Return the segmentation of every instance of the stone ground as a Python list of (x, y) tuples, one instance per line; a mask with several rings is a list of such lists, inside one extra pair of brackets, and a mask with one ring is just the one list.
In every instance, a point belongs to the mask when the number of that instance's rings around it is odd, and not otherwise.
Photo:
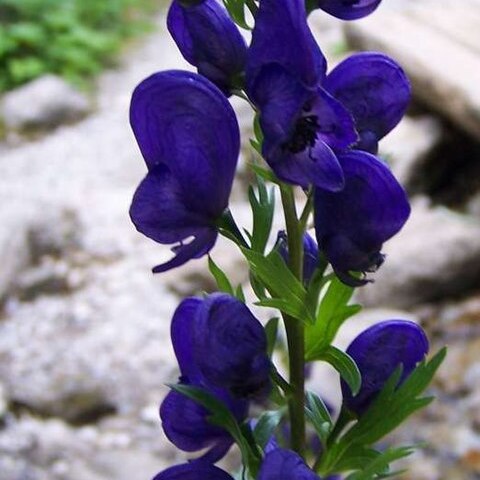
[[(121, 68), (100, 77), (96, 112), (81, 123), (63, 127), (35, 141), (11, 141), (0, 146), (0, 260), (2, 267), (0, 290), (3, 306), (0, 316), (0, 480), (124, 480), (152, 478), (153, 474), (183, 458), (164, 438), (157, 415), (158, 404), (167, 389), (162, 384), (176, 379), (177, 372), (169, 340), (169, 319), (181, 297), (214, 288), (202, 259), (173, 272), (153, 277), (149, 268), (169, 257), (169, 251), (136, 233), (127, 214), (133, 191), (146, 171), (128, 125), (128, 104), (133, 87), (153, 71), (186, 67), (164, 29), (161, 16), (159, 31), (128, 50)], [(478, 360), (480, 307), (480, 284), (475, 264), (480, 257), (480, 215), (461, 215), (431, 204), (426, 196), (417, 196), (413, 204), (417, 220), (389, 250), (393, 266), (385, 265), (381, 282), (359, 296), (370, 307), (339, 335), (339, 345), (346, 345), (364, 326), (384, 318), (403, 317), (421, 321), (429, 330), (435, 346), (450, 343), (450, 355), (434, 386), (440, 400), (396, 435), (407, 443), (427, 441), (429, 446), (411, 461), (411, 478), (418, 480), (475, 479), (480, 473), (480, 373)], [(384, 144), (384, 152), (392, 155), (392, 168), (404, 175), (405, 184), (431, 165), (444, 125), (436, 119), (426, 115), (408, 118)], [(245, 266), (227, 242), (219, 242), (212, 256), (238, 283), (247, 281)], [(232, 198), (232, 208), (241, 225), (249, 222), (244, 190), (245, 171), (242, 164)], [(314, 26), (330, 50), (338, 50), (343, 40), (337, 23), (326, 22), (317, 15)], [(337, 378), (319, 368), (311, 383), (334, 402), (338, 398)], [(243, 129), (247, 128), (250, 118), (244, 105), (234, 101)], [(433, 232), (444, 232), (430, 250)], [(457, 299), (459, 280), (467, 298)], [(428, 277), (417, 267), (417, 261), (427, 269)]]

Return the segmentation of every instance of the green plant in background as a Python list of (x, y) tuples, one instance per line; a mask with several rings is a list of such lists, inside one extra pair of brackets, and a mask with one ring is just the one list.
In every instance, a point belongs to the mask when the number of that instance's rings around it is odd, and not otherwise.
[(55, 73), (80, 86), (85, 86), (87, 79), (96, 74), (111, 63), (125, 40), (151, 29), (150, 15), (159, 2), (152, 0), (0, 0), (0, 92), (13, 88), (46, 73)]

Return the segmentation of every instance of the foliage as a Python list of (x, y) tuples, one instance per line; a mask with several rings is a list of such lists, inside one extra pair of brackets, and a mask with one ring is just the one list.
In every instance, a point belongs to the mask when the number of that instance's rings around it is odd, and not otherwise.
[(106, 1), (88, 0), (0, 0), (0, 91), (5, 91), (48, 72), (59, 74), (68, 80), (77, 84), (83, 85), (88, 77), (96, 74), (115, 57), (124, 39), (145, 31), (149, 24), (147, 19), (155, 4), (154, 0), (110, 0)]

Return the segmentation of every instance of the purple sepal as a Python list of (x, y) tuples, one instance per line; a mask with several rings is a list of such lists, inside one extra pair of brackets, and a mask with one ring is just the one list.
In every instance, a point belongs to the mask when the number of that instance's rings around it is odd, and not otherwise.
[(378, 7), (382, 0), (318, 0), (318, 7), (331, 15), (343, 20), (354, 20), (365, 17), (374, 11)]
[(247, 53), (246, 43), (234, 22), (230, 18), (226, 10), (215, 0), (205, 0), (188, 6), (178, 0), (174, 0), (168, 12), (167, 21), (168, 29), (185, 59), (191, 64), (197, 68), (199, 73), (214, 83), (226, 94), (234, 87), (241, 88), (241, 85), (234, 85), (238, 80), (244, 71)]
[(373, 272), (383, 263), (384, 257), (380, 252), (383, 244), (400, 230), (410, 215), (410, 207), (405, 192), (384, 162), (366, 152), (353, 150), (338, 156), (345, 174), (345, 188), (339, 192), (330, 192), (320, 189), (315, 189), (314, 208), (315, 229), (318, 245), (341, 280), (345, 283), (355, 286), (364, 284), (366, 280), (355, 277), (349, 272)]
[(135, 193), (130, 210), (130, 216), (138, 231), (161, 244), (175, 244), (174, 251), (176, 255), (172, 260), (156, 267), (153, 272), (161, 272), (181, 265), (194, 258), (198, 258), (207, 253), (213, 246), (217, 238), (216, 222), (227, 206), (240, 147), (239, 128), (233, 109), (219, 89), (200, 75), (181, 71), (167, 71), (152, 75), (137, 86), (133, 94), (130, 109), (130, 122), (148, 169), (147, 175)]
[(268, 395), (271, 386), (269, 378), (271, 366), (267, 353), (267, 342), (265, 332), (261, 324), (252, 314), (243, 302), (227, 294), (216, 293), (208, 296), (198, 309), (193, 330), (192, 341), (195, 362), (204, 378), (213, 385), (229, 390), (235, 398), (263, 398)]
[(349, 387), (343, 380), (341, 383), (344, 405), (358, 416), (365, 412), (398, 366), (402, 365), (403, 369), (399, 385), (409, 376), (419, 362), (423, 360), (428, 352), (429, 346), (427, 338), (423, 330), (414, 322), (403, 320), (388, 320), (377, 324), (367, 329), (354, 339), (346, 351), (355, 361), (362, 376), (362, 384), (359, 392), (354, 398)]
[(411, 97), (411, 89), (409, 81), (403, 70), (394, 60), (383, 54), (374, 52), (362, 52), (349, 57), (338, 65), (326, 78), (323, 87), (342, 103), (353, 116), (360, 139), (355, 148), (376, 153), (378, 148), (378, 141), (393, 129), (399, 122), (405, 113)]
[(161, 472), (154, 477), (153, 480), (234, 480), (228, 473), (213, 465), (203, 462), (193, 462), (190, 463), (174, 466), (167, 469)]
[(293, 451), (277, 448), (277, 449), (269, 451), (266, 455), (259, 471), (258, 480), (319, 480), (319, 477), (308, 467), (300, 456)]

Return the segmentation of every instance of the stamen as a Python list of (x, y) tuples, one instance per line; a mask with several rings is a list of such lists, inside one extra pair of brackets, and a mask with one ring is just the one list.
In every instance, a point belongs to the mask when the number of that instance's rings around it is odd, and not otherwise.
[(301, 117), (296, 123), (295, 129), (293, 134), (289, 141), (284, 144), (283, 148), (293, 153), (298, 153), (303, 151), (308, 147), (314, 147), (317, 137), (317, 132), (319, 128), (318, 121), (318, 117), (314, 115)]

